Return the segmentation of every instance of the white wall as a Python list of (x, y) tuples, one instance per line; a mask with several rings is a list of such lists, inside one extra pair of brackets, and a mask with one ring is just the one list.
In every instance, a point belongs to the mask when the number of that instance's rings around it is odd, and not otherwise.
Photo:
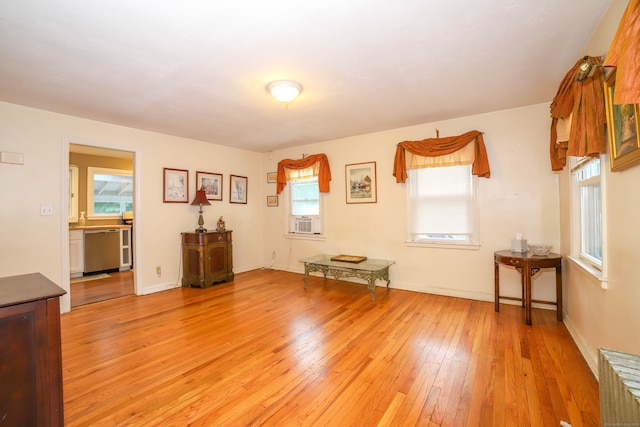
[[(189, 199), (195, 195), (195, 171), (221, 173), (224, 177), (223, 202), (212, 202), (212, 206), (204, 208), (205, 226), (213, 230), (219, 216), (223, 214), (228, 229), (233, 229), (234, 271), (241, 272), (262, 266), (262, 223), (258, 220), (264, 208), (262, 197), (262, 155), (253, 152), (96, 122), (0, 102), (0, 151), (24, 153), (24, 165), (0, 164), (0, 198), (2, 202), (0, 210), (0, 276), (40, 272), (69, 292), (66, 217), (66, 166), (68, 162), (68, 143), (79, 143), (135, 152), (136, 197), (135, 243), (135, 272), (137, 293), (144, 294), (176, 286), (181, 276), (180, 233), (197, 228), (198, 207), (187, 204), (163, 203), (163, 167), (189, 170)], [(248, 176), (248, 201), (247, 205), (229, 204), (229, 174)], [(44, 204), (54, 206), (54, 216), (39, 216), (39, 206)], [(70, 310), (69, 295), (62, 299), (62, 311)], [(155, 266), (162, 266), (162, 277), (156, 277)]]
[[(331, 192), (324, 196), (327, 241), (297, 240), (284, 238), (286, 204), (265, 210), (264, 265), (269, 265), (275, 250), (275, 268), (304, 272), (299, 259), (321, 253), (365, 255), (369, 257), (395, 260), (396, 264), (390, 268), (391, 287), (417, 291), (492, 301), (494, 288), (493, 251), (510, 248), (510, 240), (520, 231), (531, 242), (552, 243), (557, 252), (560, 243), (557, 175), (551, 172), (548, 150), (549, 126), (549, 108), (548, 103), (526, 107), (352, 137), (278, 151), (265, 155), (265, 172), (275, 171), (277, 162), (285, 158), (299, 159), (304, 154), (325, 153), (329, 158), (332, 173)], [(406, 184), (397, 184), (392, 174), (396, 143), (405, 141), (436, 137), (436, 127), (442, 136), (458, 135), (471, 130), (483, 131), (491, 168), (491, 179), (479, 178), (479, 220), (481, 249), (473, 250), (410, 247), (406, 245)], [(378, 191), (376, 204), (346, 204), (345, 164), (376, 161)], [(555, 301), (555, 274), (552, 270), (541, 272), (534, 280), (534, 299)], [(520, 295), (520, 276), (514, 269), (501, 267), (501, 285), (505, 294)], [(266, 194), (275, 194), (275, 184), (269, 184)]]
[[(566, 288), (565, 323), (593, 371), (597, 375), (598, 348), (602, 347), (630, 353), (640, 354), (640, 335), (637, 330), (640, 323), (640, 311), (637, 306), (640, 301), (640, 275), (637, 270), (640, 263), (640, 253), (637, 248), (640, 237), (640, 227), (637, 222), (640, 217), (640, 194), (634, 186), (640, 181), (640, 165), (621, 172), (610, 172), (608, 154), (603, 164), (606, 169), (606, 220), (608, 249), (605, 255), (608, 260), (608, 281), (606, 290), (601, 287), (600, 281), (570, 262), (566, 274)], [(605, 55), (611, 42), (628, 2), (624, 0), (614, 0), (584, 51), (584, 55)], [(570, 254), (570, 216), (569, 212), (570, 180), (569, 170), (565, 170), (560, 176), (561, 200), (561, 224), (562, 250), (564, 254)]]
[[(492, 301), (493, 297), (493, 251), (509, 247), (511, 236), (520, 231), (531, 241), (550, 243), (565, 256), (569, 253), (568, 172), (552, 174), (548, 157), (549, 109), (548, 103), (341, 139), (262, 154), (91, 121), (0, 102), (0, 151), (24, 153), (25, 165), (0, 164), (0, 277), (39, 271), (69, 291), (65, 216), (67, 144), (74, 142), (132, 151), (136, 153), (136, 287), (141, 295), (175, 286), (180, 276), (180, 232), (195, 229), (198, 209), (187, 204), (162, 204), (162, 167), (170, 167), (190, 170), (190, 191), (193, 195), (196, 170), (224, 174), (224, 200), (205, 209), (205, 226), (212, 228), (221, 214), (234, 232), (234, 269), (236, 273), (271, 264), (271, 255), (275, 252), (274, 268), (303, 272), (298, 259), (319, 253), (348, 253), (396, 260), (391, 269), (392, 287)], [(479, 179), (481, 249), (475, 251), (408, 247), (404, 243), (406, 232), (406, 185), (396, 184), (391, 171), (396, 142), (434, 137), (437, 127), (443, 137), (476, 129), (484, 132), (492, 173), (491, 179)], [(565, 261), (565, 323), (594, 371), (598, 346), (640, 354), (640, 336), (636, 330), (640, 322), (640, 278), (635, 268), (640, 264), (640, 253), (636, 247), (640, 237), (640, 194), (633, 185), (640, 181), (640, 165), (625, 171), (610, 174), (607, 185), (609, 281), (608, 288)], [(325, 195), (327, 241), (292, 240), (284, 238), (284, 203), (276, 208), (266, 208), (266, 195), (275, 194), (275, 184), (266, 184), (266, 173), (275, 171), (278, 160), (323, 152), (329, 156), (333, 175), (331, 194)], [(378, 204), (346, 205), (344, 165), (371, 161), (377, 162)], [(605, 53), (628, 1), (612, 0), (609, 11), (583, 53), (594, 55)], [(228, 191), (229, 174), (248, 176), (248, 205), (230, 205)], [(534, 299), (554, 299), (554, 272), (544, 271), (534, 278)], [(513, 270), (501, 267), (501, 282), (506, 293), (519, 294), (519, 275)], [(53, 205), (55, 216), (39, 216), (41, 204)], [(155, 265), (161, 265), (164, 273), (159, 279), (155, 274)], [(68, 295), (63, 298), (63, 310), (69, 310)]]

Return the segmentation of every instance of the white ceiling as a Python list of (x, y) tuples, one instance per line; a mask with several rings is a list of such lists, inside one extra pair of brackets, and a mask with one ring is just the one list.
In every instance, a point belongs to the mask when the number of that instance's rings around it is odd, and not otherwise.
[[(0, 0), (0, 100), (7, 102), (127, 126), (263, 152), (286, 147), (551, 101), (564, 74), (577, 60), (611, 1), (607, 0), (325, 0), (321, 1), (285, 0), (54, 0)], [(287, 109), (272, 99), (264, 88), (271, 80), (294, 79), (305, 87), (301, 95)]]

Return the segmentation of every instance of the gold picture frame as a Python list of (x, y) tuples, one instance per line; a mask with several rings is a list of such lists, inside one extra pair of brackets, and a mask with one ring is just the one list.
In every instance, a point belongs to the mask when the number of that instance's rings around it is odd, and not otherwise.
[(364, 163), (350, 164), (345, 165), (346, 204), (361, 203), (377, 203), (377, 189), (376, 166), (376, 162), (368, 162)]
[(620, 171), (640, 163), (640, 146), (638, 117), (640, 117), (640, 110), (638, 104), (613, 104), (616, 72), (614, 68), (605, 79), (605, 97), (607, 128), (607, 133), (610, 152), (610, 165), (612, 171)]
[(270, 195), (272, 196), (267, 196), (267, 206), (270, 207), (278, 207), (278, 196), (276, 195)]

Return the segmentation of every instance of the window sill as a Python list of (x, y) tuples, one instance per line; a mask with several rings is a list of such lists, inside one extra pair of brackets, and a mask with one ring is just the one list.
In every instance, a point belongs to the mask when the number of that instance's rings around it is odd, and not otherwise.
[(568, 256), (567, 258), (584, 273), (594, 279), (600, 283), (601, 288), (606, 290), (608, 287), (608, 278), (599, 270), (595, 268), (589, 264), (576, 257)]
[(117, 220), (122, 219), (122, 214), (118, 215), (97, 215), (87, 216), (86, 219), (89, 220), (95, 221), (96, 220)]
[(327, 240), (326, 239), (326, 235), (309, 234), (289, 233), (284, 235), (284, 239), (301, 240), (323, 241)]
[(480, 244), (460, 244), (438, 243), (426, 242), (424, 243), (420, 242), (406, 241), (405, 244), (408, 247), (431, 248), (445, 249), (468, 250), (480, 250)]

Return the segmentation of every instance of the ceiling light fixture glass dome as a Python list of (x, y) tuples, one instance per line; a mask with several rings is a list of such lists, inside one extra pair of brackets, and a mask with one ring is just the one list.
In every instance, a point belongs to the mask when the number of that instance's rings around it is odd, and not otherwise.
[(287, 104), (294, 100), (302, 91), (302, 85), (298, 83), (293, 81), (283, 80), (275, 81), (269, 83), (266, 88), (271, 95), (277, 100), (282, 103)]

